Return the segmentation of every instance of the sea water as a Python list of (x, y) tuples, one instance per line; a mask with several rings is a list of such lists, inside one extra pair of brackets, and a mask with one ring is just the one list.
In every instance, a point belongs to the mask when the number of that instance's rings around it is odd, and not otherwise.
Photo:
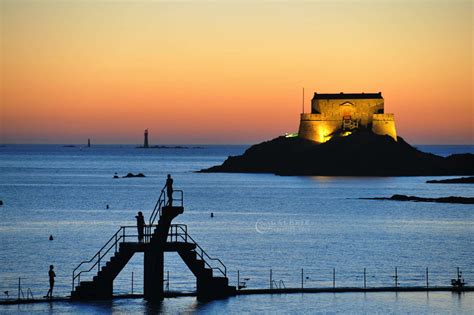
[[(68, 296), (72, 288), (72, 271), (82, 260), (89, 260), (122, 225), (135, 225), (136, 211), (142, 211), (147, 220), (169, 173), (174, 179), (174, 188), (184, 190), (184, 213), (173, 222), (187, 224), (189, 233), (210, 256), (221, 259), (226, 266), (231, 285), (237, 285), (237, 270), (242, 284), (249, 288), (269, 288), (271, 268), (273, 287), (300, 287), (302, 278), (304, 287), (333, 287), (362, 286), (366, 268), (366, 286), (394, 286), (396, 267), (399, 286), (425, 286), (427, 267), (430, 286), (447, 286), (459, 267), (468, 283), (474, 282), (474, 213), (471, 205), (364, 200), (358, 198), (381, 197), (402, 194), (430, 197), (455, 196), (474, 197), (474, 186), (459, 184), (427, 184), (428, 177), (284, 177), (267, 174), (196, 173), (201, 169), (222, 163), (228, 156), (242, 154), (248, 146), (207, 146), (160, 149), (140, 149), (130, 145), (63, 146), (59, 145), (2, 145), (0, 149), (0, 198), (4, 204), (0, 208), (0, 299), (17, 298), (19, 280), (25, 296), (29, 288), (36, 298), (45, 295), (48, 288), (48, 266), (53, 264), (57, 275), (54, 296)], [(203, 304), (192, 298), (166, 299), (159, 310), (175, 312), (198, 311), (220, 312), (259, 311), (345, 312), (349, 311), (374, 312), (474, 312), (473, 294), (432, 293), (368, 293), (241, 296)], [(2, 306), (0, 310), (83, 312), (139, 312), (151, 307), (140, 299), (115, 300), (109, 303)], [(169, 276), (166, 289), (173, 291), (195, 291), (194, 277), (176, 253), (165, 253), (165, 271)], [(143, 293), (143, 254), (136, 254), (114, 282), (114, 294)], [(416, 146), (421, 150), (446, 156), (452, 153), (474, 152), (473, 146)], [(121, 177), (130, 172), (146, 174), (145, 178), (112, 178), (116, 172)], [(93, 273), (83, 275), (82, 280), (89, 280)]]

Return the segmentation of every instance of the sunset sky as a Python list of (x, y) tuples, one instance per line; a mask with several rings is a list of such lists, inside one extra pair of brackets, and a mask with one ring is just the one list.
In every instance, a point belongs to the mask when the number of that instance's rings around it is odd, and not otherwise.
[(279, 1), (218, 1), (214, 2), (192, 1), (46, 1), (0, 0), (0, 122), (2, 143), (85, 143), (89, 137), (95, 143), (141, 143), (144, 129), (149, 128), (151, 144), (188, 143), (254, 143), (298, 130), (303, 86), (307, 112), (313, 92), (383, 92), (386, 113), (395, 113), (398, 134), (413, 144), (474, 144), (473, 87), (473, 1), (467, 1)]

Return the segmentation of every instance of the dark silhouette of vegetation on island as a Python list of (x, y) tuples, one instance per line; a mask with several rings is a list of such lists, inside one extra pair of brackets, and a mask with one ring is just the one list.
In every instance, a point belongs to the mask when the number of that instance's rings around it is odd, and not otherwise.
[(364, 198), (360, 198), (358, 199), (373, 200), (382, 200), (403, 201), (426, 202), (446, 203), (461, 204), (474, 204), (474, 198), (453, 196), (436, 198), (429, 198), (413, 196), (401, 195), (397, 194), (390, 197), (386, 197)]
[(463, 178), (459, 178), (440, 180), (430, 180), (426, 181), (426, 183), (437, 184), (474, 184), (474, 177), (461, 177)]
[(201, 170), (200, 172), (262, 173), (273, 173), (279, 175), (349, 176), (427, 176), (450, 175), (474, 175), (474, 154), (456, 154), (445, 157), (419, 151), (399, 137), (395, 140), (388, 136), (377, 135), (369, 131), (359, 131), (347, 136), (336, 136), (322, 144), (296, 137), (291, 138), (281, 137), (255, 145), (246, 150), (243, 155), (228, 157), (222, 165), (216, 166)]

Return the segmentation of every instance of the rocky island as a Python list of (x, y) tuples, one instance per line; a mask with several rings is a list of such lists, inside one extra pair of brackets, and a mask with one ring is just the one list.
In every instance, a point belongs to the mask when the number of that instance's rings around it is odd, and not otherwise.
[(474, 184), (474, 177), (462, 177), (460, 178), (449, 179), (441, 180), (430, 180), (426, 181), (426, 183), (435, 184)]
[(242, 156), (231, 156), (221, 165), (201, 170), (203, 172), (270, 173), (281, 175), (368, 176), (427, 176), (450, 175), (474, 175), (474, 154), (457, 154), (445, 157), (419, 151), (397, 136), (394, 114), (384, 112), (384, 99), (380, 93), (360, 93), (314, 94), (311, 106), (311, 113), (301, 113), (299, 131), (296, 135), (280, 137), (252, 146)]
[(388, 198), (388, 197), (363, 198), (358, 199), (375, 200), (383, 200), (402, 201), (425, 202), (445, 203), (460, 204), (474, 204), (474, 198), (466, 197), (453, 196), (436, 198), (430, 198), (413, 196), (401, 195), (396, 194)]
[(280, 175), (350, 176), (414, 176), (467, 175), (474, 174), (474, 154), (457, 154), (444, 157), (422, 152), (411, 146), (400, 137), (396, 141), (389, 136), (383, 136), (368, 132), (356, 132), (346, 137), (335, 137), (324, 143), (319, 144), (315, 142), (297, 137), (289, 138), (281, 137), (252, 146), (243, 155), (230, 157), (221, 165), (202, 170), (201, 172), (269, 173)]

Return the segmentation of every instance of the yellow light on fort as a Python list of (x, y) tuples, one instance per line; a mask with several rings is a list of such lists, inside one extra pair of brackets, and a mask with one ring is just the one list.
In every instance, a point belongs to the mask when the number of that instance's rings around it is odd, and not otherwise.
[(321, 133), (319, 133), (319, 141), (317, 142), (324, 143), (326, 141), (325, 138), (325, 136)]
[(329, 141), (331, 138), (332, 137), (328, 129), (323, 126), (319, 126), (317, 133), (319, 136), (319, 141), (317, 142), (323, 143)]
[(367, 129), (375, 134), (382, 135), (387, 135), (397, 141), (394, 114), (384, 112), (384, 100), (380, 92), (376, 93), (345, 93), (327, 94), (315, 93), (311, 102), (311, 113), (303, 113), (300, 117), (299, 137), (320, 143), (324, 143), (331, 139), (334, 134), (345, 136), (351, 135), (351, 131), (362, 128)]

